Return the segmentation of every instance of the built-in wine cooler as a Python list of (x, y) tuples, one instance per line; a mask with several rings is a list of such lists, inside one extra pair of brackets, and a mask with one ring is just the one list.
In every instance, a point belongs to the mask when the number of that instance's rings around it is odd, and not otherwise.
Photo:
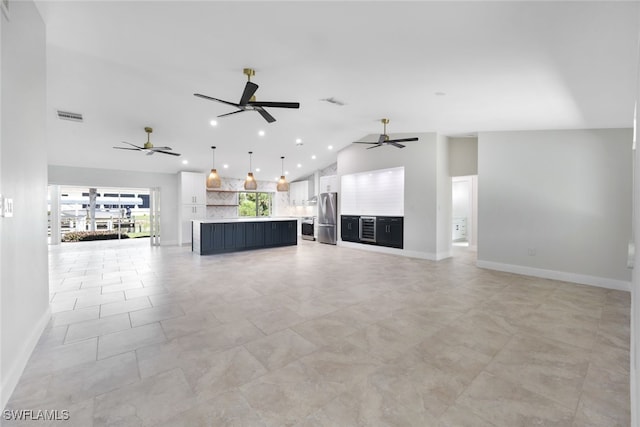
[(376, 217), (371, 217), (361, 216), (359, 219), (359, 240), (367, 242), (376, 242)]

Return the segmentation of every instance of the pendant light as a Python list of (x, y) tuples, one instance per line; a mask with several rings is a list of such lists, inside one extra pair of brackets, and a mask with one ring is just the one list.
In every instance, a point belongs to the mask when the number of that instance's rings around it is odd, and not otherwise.
[(280, 178), (277, 183), (277, 191), (280, 192), (285, 192), (289, 191), (289, 183), (287, 183), (284, 173), (284, 156), (281, 157), (282, 165), (282, 173)]
[(211, 147), (213, 155), (212, 168), (210, 173), (207, 178), (206, 183), (206, 189), (215, 189), (221, 187), (221, 180), (215, 168), (215, 152), (216, 146)]
[(256, 190), (257, 188), (257, 183), (253, 175), (252, 170), (252, 165), (251, 161), (252, 157), (252, 151), (248, 152), (250, 157), (250, 168), (246, 179), (244, 183), (244, 189), (247, 190)]

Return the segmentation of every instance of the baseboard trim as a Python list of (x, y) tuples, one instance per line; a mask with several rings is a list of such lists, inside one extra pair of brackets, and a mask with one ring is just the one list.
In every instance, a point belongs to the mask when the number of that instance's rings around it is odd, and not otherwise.
[(3, 374), (0, 391), (0, 405), (4, 409), (10, 397), (18, 383), (30, 357), (38, 342), (43, 332), (51, 318), (51, 310), (49, 305), (25, 341), (23, 346), (19, 353), (17, 358), (9, 370), (9, 371)]
[(489, 261), (477, 260), (477, 267), (517, 274), (569, 282), (599, 287), (603, 288), (631, 292), (631, 282), (608, 278), (551, 270), (537, 268), (518, 265), (500, 263)]
[(339, 240), (337, 243), (338, 246), (360, 250), (403, 256), (413, 258), (424, 259), (434, 261), (436, 261), (447, 258), (451, 256), (451, 252), (444, 252), (437, 254), (433, 253), (394, 248), (365, 244), (351, 242), (347, 242)]

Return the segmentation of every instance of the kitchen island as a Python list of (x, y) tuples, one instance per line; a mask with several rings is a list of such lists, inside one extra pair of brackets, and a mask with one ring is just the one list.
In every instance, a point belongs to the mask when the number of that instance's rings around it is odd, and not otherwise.
[(216, 254), (247, 250), (294, 245), (297, 245), (297, 220), (289, 218), (276, 218), (266, 217), (264, 218), (241, 218), (192, 220), (192, 251), (196, 252), (201, 255)]

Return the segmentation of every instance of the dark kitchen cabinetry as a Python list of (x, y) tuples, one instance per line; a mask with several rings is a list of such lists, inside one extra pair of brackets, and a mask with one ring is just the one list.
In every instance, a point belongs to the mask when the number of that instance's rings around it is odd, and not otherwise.
[(280, 245), (282, 240), (281, 235), (281, 229), (276, 222), (265, 223), (265, 239), (264, 243), (266, 247), (272, 246), (276, 246)]
[(250, 248), (263, 247), (265, 240), (265, 223), (247, 223), (245, 229), (245, 238), (246, 248)]
[(403, 217), (376, 217), (376, 245), (398, 248), (403, 249)]
[(359, 242), (359, 216), (351, 216), (341, 215), (341, 239), (344, 241), (355, 242)]
[(224, 226), (224, 248), (227, 250), (233, 249), (234, 250), (241, 250), (246, 246), (245, 241), (245, 226), (249, 224), (241, 223), (225, 223)]
[(281, 231), (281, 241), (283, 245), (291, 245), (297, 243), (297, 225), (296, 221), (288, 221), (284, 222), (279, 222), (278, 225)]
[(193, 237), (194, 250), (198, 251), (197, 243), (200, 242), (200, 253), (207, 253), (220, 252), (224, 251), (224, 224), (201, 224), (200, 240), (196, 234)]
[(192, 250), (202, 255), (231, 252), (250, 249), (292, 245), (297, 245), (297, 220), (286, 220), (284, 221), (270, 221), (211, 223), (195, 221), (193, 225), (193, 243)]
[(265, 224), (265, 233), (264, 246), (276, 246), (296, 244), (297, 242), (297, 226), (296, 221), (281, 221), (273, 222)]

